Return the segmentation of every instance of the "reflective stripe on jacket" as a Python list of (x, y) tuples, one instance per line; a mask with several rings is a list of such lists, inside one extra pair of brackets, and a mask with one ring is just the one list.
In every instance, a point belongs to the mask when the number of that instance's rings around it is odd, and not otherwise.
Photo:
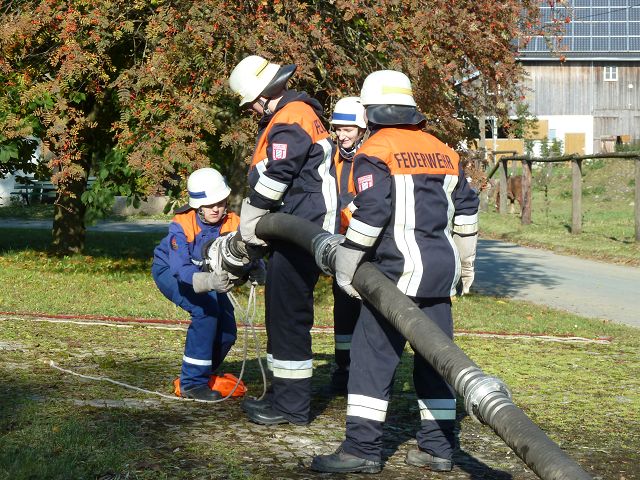
[(453, 220), (460, 218), (468, 235), (477, 231), (478, 198), (467, 182), (455, 151), (431, 135), (422, 131), (417, 127), (386, 127), (375, 131), (358, 151), (354, 161), (354, 184), (357, 194), (354, 200), (355, 209), (346, 237), (348, 245), (365, 250), (372, 250), (372, 260), (385, 275), (394, 281), (402, 292), (413, 297), (446, 297), (454, 294), (460, 273), (459, 255), (452, 238)]
[(263, 117), (260, 122), (258, 138), (249, 172), (250, 202), (256, 207), (295, 215), (309, 220), (333, 233), (337, 226), (337, 192), (332, 159), (335, 147), (319, 117), (321, 110), (319, 103), (304, 93), (288, 90), (278, 104), (275, 113)]
[(207, 242), (227, 233), (238, 230), (240, 219), (234, 212), (228, 212), (219, 223), (210, 226), (201, 221), (195, 209), (190, 209), (185, 212), (176, 214), (173, 218), (169, 227), (169, 233), (154, 250), (154, 264), (167, 267), (176, 278), (183, 283), (192, 284), (193, 273), (199, 272), (203, 263), (202, 248)]

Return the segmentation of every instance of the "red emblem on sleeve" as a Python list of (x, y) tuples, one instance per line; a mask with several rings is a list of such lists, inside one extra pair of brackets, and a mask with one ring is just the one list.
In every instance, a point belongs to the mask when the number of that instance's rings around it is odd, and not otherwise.
[(170, 244), (172, 249), (174, 250), (178, 250), (179, 247), (178, 246), (177, 240), (175, 236), (172, 236), (170, 240)]
[(358, 192), (365, 190), (373, 186), (373, 179), (372, 174), (368, 174), (357, 178), (358, 190)]
[(288, 145), (286, 144), (275, 143), (272, 145), (273, 151), (273, 160), (278, 160), (285, 159), (287, 155), (287, 151)]

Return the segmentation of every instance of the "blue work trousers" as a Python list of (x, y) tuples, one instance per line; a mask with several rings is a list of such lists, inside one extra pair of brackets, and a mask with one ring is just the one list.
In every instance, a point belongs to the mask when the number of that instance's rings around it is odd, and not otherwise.
[(208, 382), (211, 374), (215, 372), (222, 362), (235, 342), (237, 331), (233, 308), (227, 294), (212, 292), (196, 294), (191, 285), (180, 282), (171, 274), (169, 268), (157, 267), (153, 265), (152, 274), (156, 284), (165, 297), (191, 314), (191, 323), (187, 332), (180, 379), (180, 386), (183, 391)]

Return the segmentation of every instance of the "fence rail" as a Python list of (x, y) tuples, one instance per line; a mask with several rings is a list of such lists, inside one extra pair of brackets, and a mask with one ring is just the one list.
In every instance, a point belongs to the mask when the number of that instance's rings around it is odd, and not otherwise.
[(531, 187), (531, 167), (534, 162), (545, 163), (553, 163), (572, 162), (572, 224), (571, 233), (576, 234), (582, 233), (582, 161), (590, 159), (616, 159), (631, 160), (635, 162), (635, 188), (634, 207), (635, 229), (635, 241), (640, 243), (640, 152), (622, 152), (581, 155), (576, 154), (545, 158), (541, 158), (518, 155), (507, 156), (503, 154), (515, 153), (511, 151), (500, 152), (496, 151), (492, 155), (501, 155), (487, 174), (487, 178), (491, 178), (499, 168), (500, 170), (500, 189), (501, 193), (499, 208), (500, 213), (506, 213), (507, 205), (507, 161), (522, 161), (522, 177), (521, 220), (522, 224), (527, 225), (531, 223), (531, 200), (532, 196)]

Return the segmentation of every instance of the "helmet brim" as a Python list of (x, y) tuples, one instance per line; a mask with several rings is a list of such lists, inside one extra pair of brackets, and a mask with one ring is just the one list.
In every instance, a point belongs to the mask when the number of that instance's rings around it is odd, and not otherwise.
[(418, 111), (416, 107), (404, 105), (371, 105), (366, 107), (367, 122), (373, 124), (386, 126), (391, 125), (418, 125), (422, 123), (426, 120), (423, 114)]
[(280, 68), (274, 77), (269, 83), (263, 90), (260, 95), (268, 98), (272, 98), (284, 90), (288, 81), (293, 74), (297, 70), (297, 65), (293, 64), (289, 65), (285, 65)]

